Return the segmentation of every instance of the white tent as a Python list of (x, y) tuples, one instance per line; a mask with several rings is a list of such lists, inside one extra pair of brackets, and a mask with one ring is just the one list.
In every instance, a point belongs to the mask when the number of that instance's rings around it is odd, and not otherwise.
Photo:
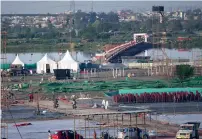
[(58, 63), (58, 68), (61, 69), (71, 69), (75, 72), (77, 72), (77, 71), (79, 67), (79, 66), (78, 62), (75, 61), (70, 54), (68, 50), (67, 51), (65, 55), (62, 60), (61, 59)]
[(46, 53), (43, 58), (39, 61), (37, 63), (37, 73), (46, 73), (51, 72), (49, 73), (54, 73), (53, 69), (57, 69), (57, 65), (55, 61), (51, 60), (47, 55)]
[(20, 59), (18, 53), (15, 59), (12, 63), (12, 65), (20, 65), (24, 66), (24, 64)]

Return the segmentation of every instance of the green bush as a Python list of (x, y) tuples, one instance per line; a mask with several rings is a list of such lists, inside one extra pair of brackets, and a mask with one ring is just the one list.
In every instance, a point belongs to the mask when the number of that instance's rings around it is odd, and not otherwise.
[(190, 65), (177, 65), (176, 68), (176, 73), (178, 78), (182, 81), (183, 81), (193, 76), (194, 72), (194, 67), (193, 67)]

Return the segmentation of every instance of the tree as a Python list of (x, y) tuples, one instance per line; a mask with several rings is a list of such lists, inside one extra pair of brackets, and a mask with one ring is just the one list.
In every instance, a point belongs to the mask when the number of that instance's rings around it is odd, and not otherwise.
[(111, 12), (110, 11), (107, 15), (107, 21), (110, 22), (115, 22), (115, 23), (119, 22), (119, 18), (117, 13)]
[(146, 25), (147, 30), (152, 30), (152, 19), (148, 19), (148, 21), (147, 19), (145, 23), (144, 21), (145, 27)]
[(172, 20), (174, 21), (170, 21), (168, 25), (168, 29), (172, 31), (178, 31), (182, 30), (182, 25), (180, 20)]
[(91, 12), (89, 15), (89, 21), (90, 23), (94, 23), (96, 20), (96, 13), (95, 12)]
[(198, 9), (193, 10), (193, 14), (196, 15), (201, 15), (202, 13), (201, 9), (198, 8)]
[(80, 30), (85, 28), (88, 23), (87, 13), (83, 12), (80, 10), (79, 11), (75, 13), (74, 17), (75, 21), (75, 25), (74, 25), (76, 29)]
[(176, 68), (176, 73), (178, 78), (180, 79), (181, 83), (185, 80), (189, 78), (194, 75), (194, 67), (193, 67), (190, 65), (177, 65)]
[(26, 36), (27, 41), (30, 37), (31, 39), (31, 29), (30, 28), (26, 28), (26, 34), (25, 32)]
[(98, 29), (100, 25), (101, 24), (99, 20), (97, 20), (92, 24), (92, 28), (93, 26), (96, 30), (97, 33), (98, 31)]
[(87, 39), (93, 39), (97, 37), (96, 30), (92, 25), (89, 25), (89, 26), (85, 28), (85, 29), (81, 31), (81, 34), (82, 38)]

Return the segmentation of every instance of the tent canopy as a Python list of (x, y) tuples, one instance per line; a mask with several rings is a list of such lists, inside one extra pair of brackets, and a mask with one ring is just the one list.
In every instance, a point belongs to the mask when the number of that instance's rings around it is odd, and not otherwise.
[(78, 62), (75, 61), (70, 54), (68, 50), (67, 51), (65, 55), (62, 60), (61, 59), (58, 63), (58, 68), (61, 69), (72, 69), (73, 71), (77, 71), (79, 67), (79, 66)]
[(48, 56), (47, 53), (46, 53), (43, 58), (39, 61), (37, 63), (37, 73), (47, 73), (49, 69), (50, 71), (50, 73), (54, 73), (53, 69), (57, 69), (57, 65), (55, 61), (51, 60)]
[(18, 54), (17, 54), (15, 59), (12, 63), (12, 65), (20, 65), (24, 66), (24, 64), (20, 59)]

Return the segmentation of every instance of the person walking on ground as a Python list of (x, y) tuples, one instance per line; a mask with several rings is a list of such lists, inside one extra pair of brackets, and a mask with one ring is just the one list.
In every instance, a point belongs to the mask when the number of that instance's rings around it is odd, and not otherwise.
[(33, 102), (34, 97), (32, 92), (31, 94), (30, 92), (29, 97), (29, 102)]
[(94, 129), (94, 136), (93, 134), (94, 138), (94, 139), (98, 138), (96, 136), (96, 131)]
[(105, 108), (105, 104), (106, 106), (105, 101), (104, 99), (102, 102), (102, 106), (104, 110)]
[(74, 98), (72, 105), (73, 109), (76, 109), (77, 108), (76, 104), (77, 104), (76, 100)]

